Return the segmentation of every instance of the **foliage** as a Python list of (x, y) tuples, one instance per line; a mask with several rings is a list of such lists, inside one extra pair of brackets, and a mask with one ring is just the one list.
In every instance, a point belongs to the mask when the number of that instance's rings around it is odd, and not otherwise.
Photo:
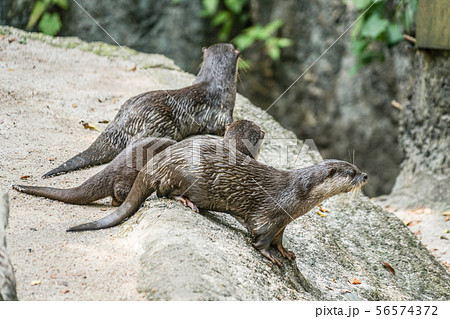
[(68, 0), (37, 0), (34, 6), (27, 25), (27, 29), (32, 29), (38, 22), (38, 30), (46, 34), (54, 36), (59, 32), (62, 26), (61, 18), (58, 9), (63, 10), (68, 9)]
[[(279, 60), (281, 55), (281, 49), (289, 46), (293, 43), (290, 39), (277, 37), (275, 36), (276, 32), (280, 29), (283, 24), (282, 20), (276, 20), (271, 22), (264, 26), (259, 24), (252, 24), (249, 18), (249, 0), (202, 0), (203, 9), (200, 15), (205, 18), (210, 18), (212, 26), (218, 28), (218, 40), (223, 42), (228, 41), (232, 42), (241, 52), (247, 49), (258, 42), (262, 42), (269, 57), (274, 60)], [(184, 0), (172, 0), (178, 3)]]
[[(375, 59), (381, 60), (385, 59), (383, 53), (377, 43), (384, 45), (392, 46), (397, 44), (402, 41), (404, 32), (410, 32), (413, 26), (415, 14), (417, 10), (417, 0), (397, 0), (393, 1), (379, 0), (347, 0), (353, 3), (355, 7), (361, 14), (365, 12), (355, 25), (352, 37), (352, 49), (357, 58), (357, 64), (355, 70), (369, 63)], [(392, 8), (387, 8), (388, 1)]]

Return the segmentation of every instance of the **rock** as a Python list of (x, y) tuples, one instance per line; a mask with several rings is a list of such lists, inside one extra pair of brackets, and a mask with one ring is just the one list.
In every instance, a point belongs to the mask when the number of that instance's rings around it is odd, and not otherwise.
[[(69, 0), (69, 6), (67, 10), (61, 12), (62, 20), (61, 36), (77, 36), (86, 41), (100, 41), (115, 45), (114, 39), (119, 43), (144, 52), (158, 52), (176, 60), (185, 70), (196, 71), (202, 57), (200, 49), (207, 44), (209, 22), (201, 18), (202, 4), (200, 0), (192, 1), (181, 1), (177, 3), (172, 0), (160, 0), (156, 1), (142, 0), (130, 2), (126, 0), (114, 0), (106, 4), (101, 2), (85, 0), (78, 0), (79, 5), (87, 12), (112, 36), (114, 40), (100, 28), (75, 2)], [(1, 5), (4, 6), (5, 17), (0, 17), (0, 24), (6, 24), (25, 29), (34, 4), (35, 0), (3, 0)]]
[(422, 207), (431, 207), (436, 209), (436, 214), (450, 206), (450, 159), (449, 155), (450, 135), (450, 68), (449, 59), (450, 55), (449, 51), (429, 50), (421, 50), (415, 53), (412, 69), (413, 73), (404, 92), (404, 104), (401, 112), (400, 135), (401, 146), (406, 156), (391, 194), (385, 198), (384, 205), (413, 208)]
[[(399, 166), (404, 156), (398, 142), (399, 111), (391, 106), (391, 100), (398, 100), (405, 82), (409, 79), (412, 53), (403, 42), (400, 47), (385, 50), (385, 61), (367, 66), (354, 75), (350, 75), (355, 62), (350, 43), (351, 28), (270, 110), (271, 114), (301, 139), (313, 139), (325, 157), (347, 160), (353, 159), (353, 150), (356, 163), (371, 175), (371, 182), (365, 189), (365, 193), (371, 196), (389, 193), (400, 170)], [(251, 23), (264, 25), (276, 19), (284, 20), (284, 24), (278, 35), (292, 39), (293, 46), (283, 49), (281, 62), (270, 61), (262, 45), (243, 52), (243, 57), (251, 62), (254, 67), (241, 74), (242, 79), (238, 90), (258, 106), (266, 108), (282, 94), (355, 20), (357, 16), (349, 1), (347, 5), (341, 0), (301, 0), (259, 1), (251, 0), (248, 7)], [(185, 70), (195, 73), (201, 60), (200, 48), (217, 40), (215, 30), (211, 26), (211, 20), (201, 17), (202, 1), (144, 0), (129, 1), (123, 0), (110, 0), (108, 6), (99, 1), (79, 0), (80, 4), (120, 43), (141, 51), (161, 53), (173, 59)], [(74, 2), (70, 2), (69, 9), (63, 12), (63, 22), (62, 35), (77, 36), (87, 41), (102, 41), (113, 44), (113, 40), (86, 15)], [(6, 15), (0, 22), (22, 28), (26, 26), (34, 0), (2, 0)]]
[[(252, 68), (242, 75), (240, 92), (248, 97), (255, 104), (266, 109), (289, 87), (298, 80), (269, 111), (283, 126), (291, 130), (301, 139), (308, 138), (313, 139), (324, 157), (353, 161), (353, 151), (355, 163), (371, 175), (371, 183), (365, 187), (364, 192), (370, 196), (386, 194), (391, 191), (403, 157), (398, 141), (398, 131), (399, 111), (391, 106), (391, 101), (397, 99), (405, 81), (409, 79), (412, 53), (407, 49), (408, 45), (402, 43), (399, 47), (384, 50), (385, 62), (367, 65), (354, 74), (352, 72), (356, 62), (350, 39), (353, 28), (343, 35), (347, 28), (356, 20), (357, 16), (351, 1), (333, 0), (309, 1), (305, 0), (267, 1), (255, 1), (251, 2), (251, 19), (254, 24), (266, 24), (276, 19), (281, 19), (284, 23), (277, 35), (292, 39), (292, 46), (282, 50), (280, 62), (270, 60), (262, 47), (255, 47), (245, 52), (244, 57), (258, 67)], [(322, 56), (321, 55), (333, 44), (331, 48)]]
[(13, 267), (9, 258), (6, 248), (6, 241), (5, 230), (7, 226), (9, 217), (9, 211), (8, 194), (0, 192), (0, 301), (10, 301), (17, 300), (16, 286), (16, 282)]
[[(84, 257), (94, 254), (98, 259), (108, 254), (97, 245), (112, 243), (116, 246), (121, 243), (112, 260), (134, 248), (139, 254), (139, 271), (136, 288), (152, 300), (409, 300), (448, 300), (450, 296), (450, 274), (425, 248), (400, 220), (359, 193), (339, 196), (322, 203), (329, 210), (324, 218), (312, 211), (289, 225), (285, 233), (284, 244), (296, 253), (297, 259), (291, 263), (286, 260), (281, 268), (272, 265), (253, 248), (247, 232), (228, 215), (214, 212), (198, 214), (171, 200), (150, 198), (136, 215), (118, 227), (106, 230), (76, 234), (63, 233), (63, 227), (83, 220), (97, 218), (106, 212), (91, 211), (92, 217), (85, 212), (92, 207), (69, 206), (59, 203), (45, 201), (44, 213), (52, 212), (50, 206), (68, 210), (68, 214), (39, 215), (39, 233), (47, 232), (53, 235), (41, 244), (50, 251), (56, 239), (69, 241), (62, 252), (57, 251), (61, 256), (79, 254)], [(35, 94), (47, 94), (35, 103), (47, 113), (44, 102), (56, 109), (58, 104), (65, 105), (56, 116), (52, 115), (46, 125), (40, 126), (28, 138), (42, 134), (40, 147), (53, 153), (60, 147), (67, 148), (61, 141), (49, 146), (44, 137), (49, 134), (49, 127), (66, 139), (70, 137), (66, 127), (70, 126), (86, 145), (98, 132), (75, 129), (74, 119), (89, 111), (89, 106), (101, 95), (116, 95), (108, 91), (120, 73), (120, 83), (127, 83), (139, 73), (124, 73), (121, 49), (110, 46), (93, 54), (76, 50), (89, 47), (85, 42), (72, 38), (54, 38), (28, 33), (9, 27), (0, 27), (0, 34), (26, 41), (20, 47), (14, 43), (16, 57), (23, 55), (23, 61), (43, 59), (33, 73), (42, 86), (32, 88)], [(288, 169), (307, 166), (318, 160), (320, 155), (281, 126), (272, 117), (253, 105), (244, 97), (238, 94), (234, 115), (236, 119), (246, 118), (257, 122), (267, 133), (260, 156), (262, 161), (275, 166)], [(103, 272), (111, 280), (96, 280), (103, 270), (89, 267), (88, 259), (83, 259), (83, 266), (71, 259), (70, 268), (76, 264), (89, 279), (90, 294), (99, 281), (100, 292), (127, 275), (116, 278), (117, 274), (126, 274), (135, 272), (134, 264), (115, 261), (110, 267), (114, 273)], [(151, 72), (166, 87), (181, 87), (190, 83), (194, 77), (175, 68), (151, 68)], [(12, 91), (24, 90), (23, 81), (16, 84), (11, 79), (23, 78), (20, 59), (13, 59), (18, 75), (3, 75)], [(61, 67), (67, 71), (57, 90), (50, 86), (47, 60), (51, 61), (59, 80)], [(159, 55), (136, 53), (144, 62), (171, 65), (172, 61)], [(95, 108), (103, 107), (100, 119), (111, 119), (118, 105), (105, 102)], [(19, 91), (12, 98), (18, 99), (21, 105), (33, 100), (33, 95), (24, 95)], [(131, 280), (127, 280), (113, 292), (119, 291), (124, 298), (131, 294), (124, 285)], [(37, 177), (50, 166), (47, 158), (36, 170)], [(70, 60), (74, 55), (87, 64), (84, 68)], [(47, 182), (61, 186), (68, 176)], [(83, 279), (71, 278), (70, 287), (77, 287)], [(79, 171), (70, 178), (86, 178), (86, 171)], [(395, 271), (395, 276), (382, 264), (387, 262)], [(24, 195), (17, 194), (16, 206), (20, 205)], [(75, 110), (71, 105), (78, 100), (83, 101)], [(31, 81), (25, 84), (31, 88), (37, 81)], [(25, 214), (19, 206), (15, 214)], [(33, 156), (38, 150), (20, 156)], [(356, 277), (362, 284), (352, 284)], [(59, 160), (67, 154), (61, 152)], [(14, 153), (7, 158), (17, 158)]]

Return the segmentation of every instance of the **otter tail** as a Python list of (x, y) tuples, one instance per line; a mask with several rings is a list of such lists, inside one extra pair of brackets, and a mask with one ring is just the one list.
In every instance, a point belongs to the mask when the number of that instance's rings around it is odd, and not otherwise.
[(138, 210), (140, 206), (145, 200), (149, 196), (156, 190), (156, 186), (149, 187), (145, 184), (143, 179), (140, 173), (133, 186), (129, 194), (126, 199), (121, 205), (118, 209), (117, 209), (111, 214), (99, 220), (93, 222), (87, 223), (72, 227), (66, 230), (69, 232), (95, 230), (103, 229), (112, 227), (117, 225), (134, 214)]
[(100, 175), (103, 171), (90, 178), (80, 186), (67, 189), (62, 189), (50, 187), (42, 187), (18, 185), (13, 185), (13, 189), (23, 193), (39, 196), (72, 204), (88, 204), (92, 202), (106, 197), (111, 195), (110, 192), (111, 187), (109, 187), (107, 180)]
[(123, 143), (119, 143), (123, 146), (114, 146), (108, 141), (112, 140), (108, 137), (109, 134), (105, 130), (94, 142), (89, 148), (82, 152), (76, 155), (59, 166), (43, 175), (42, 178), (46, 178), (67, 173), (68, 172), (91, 166), (94, 166), (106, 163), (110, 161), (116, 157), (126, 145), (126, 141)]

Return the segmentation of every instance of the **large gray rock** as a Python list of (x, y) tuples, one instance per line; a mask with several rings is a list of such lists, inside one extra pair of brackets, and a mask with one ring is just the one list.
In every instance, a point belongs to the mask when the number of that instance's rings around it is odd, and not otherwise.
[(400, 133), (401, 146), (406, 156), (391, 195), (387, 197), (386, 204), (397, 206), (414, 208), (421, 207), (431, 207), (436, 208), (436, 213), (443, 209), (448, 209), (450, 204), (450, 158), (449, 154), (450, 138), (450, 51), (422, 50), (415, 53), (412, 67), (413, 76), (406, 82), (407, 86), (404, 92), (404, 104), (401, 112)]
[[(56, 253), (71, 261), (68, 267), (82, 267), (72, 259), (80, 247), (90, 246), (84, 254), (102, 254), (98, 242), (110, 243), (112, 239), (126, 238), (127, 245), (121, 245), (115, 253), (119, 256), (132, 249), (132, 242), (136, 242), (139, 253), (139, 271), (137, 287), (148, 299), (157, 300), (274, 300), (448, 300), (450, 296), (450, 275), (425, 248), (400, 220), (360, 194), (347, 194), (330, 199), (322, 204), (330, 211), (323, 218), (313, 211), (298, 219), (287, 227), (284, 240), (287, 247), (296, 253), (297, 259), (292, 263), (286, 261), (281, 268), (273, 266), (253, 248), (246, 231), (228, 215), (212, 212), (197, 214), (170, 200), (150, 198), (135, 216), (117, 228), (80, 234), (67, 234), (60, 229), (81, 219), (96, 218), (100, 212), (85, 214), (90, 207), (69, 206), (45, 201), (37, 217), (40, 226), (50, 234), (45, 242), (40, 242), (46, 249), (41, 259), (52, 261), (48, 253), (55, 244), (55, 239), (71, 243)], [(126, 63), (116, 61), (128, 57), (118, 48), (100, 43), (88, 44), (75, 38), (54, 38), (36, 34), (31, 34), (9, 27), (0, 27), (0, 34), (17, 39), (10, 45), (16, 48), (14, 61), (18, 83), (11, 82), (11, 91), (25, 90), (24, 83), (32, 88), (36, 81), (23, 82), (31, 67), (20, 67), (29, 61), (50, 60), (52, 68), (67, 70), (61, 83), (50, 82), (48, 68), (36, 68), (33, 74), (44, 85), (32, 89), (38, 94), (46, 93), (45, 99), (36, 101), (37, 110), (45, 109), (46, 103), (63, 105), (60, 109), (61, 117), (52, 116), (49, 121), (54, 129), (49, 133), (48, 124), (38, 128), (36, 132), (26, 136), (34, 143), (35, 134), (43, 140), (50, 134), (60, 134), (64, 139), (54, 145), (36, 144), (47, 152), (68, 148), (62, 141), (70, 138), (67, 126), (81, 136), (95, 136), (93, 132), (78, 131), (73, 119), (88, 114), (89, 107), (117, 78), (120, 73), (125, 84), (132, 77), (139, 78), (139, 73), (123, 72)], [(305, 146), (293, 133), (284, 129), (269, 115), (265, 114), (239, 94), (234, 115), (236, 119), (245, 118), (255, 121), (266, 131), (266, 140), (261, 151), (261, 161), (285, 169), (308, 166), (320, 158), (319, 154)], [(180, 71), (170, 60), (162, 56), (132, 52), (132, 56), (152, 68), (150, 72), (166, 87), (182, 87), (192, 82), (193, 76)], [(101, 105), (102, 114), (89, 113), (89, 118), (113, 118), (116, 106), (108, 102)], [(111, 267), (117, 273), (135, 271), (131, 263), (115, 262)], [(35, 161), (36, 176), (48, 169), (48, 159)], [(69, 177), (79, 179), (83, 171), (66, 177), (47, 181), (59, 186)], [(15, 217), (24, 223), (28, 211), (20, 206)], [(99, 269), (82, 268), (93, 280), (99, 275)], [(77, 61), (71, 61), (71, 56), (85, 63), (89, 73), (84, 74)], [(72, 104), (74, 100), (84, 101), (70, 117), (66, 114), (73, 111)], [(53, 205), (70, 213), (50, 215)], [(32, 95), (18, 98), (22, 104), (36, 99)], [(62, 88), (52, 91), (45, 91), (47, 82)], [(17, 194), (17, 205), (24, 205), (25, 195)], [(383, 263), (389, 263), (395, 270), (395, 275), (384, 268)], [(360, 285), (351, 284), (354, 278), (362, 281)], [(83, 86), (82, 79), (89, 84), (89, 91)], [(58, 160), (68, 154), (60, 151)], [(39, 203), (37, 198), (29, 198), (30, 202)], [(70, 283), (76, 287), (81, 278)], [(14, 179), (10, 176), (5, 176), (9, 183)], [(94, 51), (97, 55), (77, 50)], [(18, 155), (10, 154), (8, 158), (15, 159)], [(37, 151), (22, 156), (33, 156)], [(124, 287), (123, 296), (129, 292)], [(27, 227), (22, 233), (30, 233)], [(105, 69), (108, 64), (115, 67)], [(61, 75), (55, 70), (59, 80)], [(76, 90), (76, 99), (72, 96)]]
[[(325, 218), (312, 211), (289, 225), (285, 233), (285, 244), (298, 256), (294, 263), (285, 262), (282, 268), (274, 267), (252, 247), (248, 234), (232, 217), (221, 213), (209, 212), (201, 216), (167, 200), (148, 200), (137, 216), (138, 223), (134, 228), (142, 247), (141, 264), (142, 268), (138, 282), (138, 289), (146, 293), (148, 298), (154, 300), (276, 300), (438, 300), (447, 300), (450, 295), (450, 276), (402, 222), (393, 215), (374, 204), (361, 194), (347, 194), (327, 200), (323, 205), (330, 210)], [(284, 168), (295, 168), (310, 165), (317, 157), (314, 151), (302, 149), (303, 143), (293, 143), (292, 134), (283, 129), (265, 114), (258, 123), (266, 132), (268, 143), (263, 145), (261, 158), (272, 164)], [(252, 119), (258, 118), (262, 112), (240, 96), (237, 101), (237, 115)], [(395, 276), (385, 268), (384, 262), (395, 268)], [(361, 281), (361, 285), (350, 284), (355, 277)], [(281, 160), (279, 154), (286, 154), (287, 156)]]
[(6, 193), (0, 192), (0, 301), (8, 301), (17, 300), (16, 286), (16, 282), (13, 267), (9, 258), (6, 247), (6, 241), (5, 230), (8, 224), (9, 214), (9, 207), (8, 194)]

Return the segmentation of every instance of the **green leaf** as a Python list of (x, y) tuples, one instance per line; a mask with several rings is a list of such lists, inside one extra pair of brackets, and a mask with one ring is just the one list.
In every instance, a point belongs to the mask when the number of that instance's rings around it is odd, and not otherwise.
[(29, 29), (33, 28), (36, 23), (38, 22), (42, 15), (46, 10), (47, 4), (43, 1), (40, 0), (36, 2), (35, 6), (34, 6), (31, 14), (26, 28), (29, 30)]
[(370, 38), (375, 39), (385, 31), (389, 23), (387, 19), (381, 18), (380, 17), (380, 16), (376, 14), (369, 17), (365, 22), (362, 28), (361, 32), (361, 36)]
[(354, 2), (355, 8), (356, 10), (360, 10), (365, 9), (371, 5), (374, 0), (352, 0), (353, 4)]
[(277, 38), (278, 40), (278, 45), (281, 49), (282, 48), (288, 47), (292, 45), (292, 40), (287, 38)]
[(58, 6), (63, 9), (67, 9), (68, 7), (68, 1), (66, 0), (53, 0), (53, 4), (57, 5)]
[(219, 0), (203, 0), (203, 11), (201, 12), (201, 16), (211, 17), (212, 16), (217, 12), (219, 3)]
[(369, 44), (369, 41), (367, 40), (356, 40), (352, 42), (352, 49), (353, 53), (357, 56), (361, 56)]
[(233, 23), (232, 20), (226, 20), (223, 25), (223, 26), (219, 32), (218, 37), (220, 41), (224, 42), (228, 40), (229, 35), (230, 35)]
[(234, 38), (233, 42), (239, 50), (243, 51), (244, 50), (251, 46), (255, 41), (255, 39), (247, 34), (248, 33), (243, 33)]
[(51, 14), (46, 12), (42, 17), (42, 18), (38, 26), (39, 30), (44, 33), (48, 35), (52, 35), (53, 36), (57, 34), (61, 28), (62, 24), (59, 16), (56, 12)]
[(243, 8), (248, 1), (246, 0), (225, 0), (224, 2), (226, 7), (231, 11), (237, 15), (238, 15), (242, 12)]
[(273, 34), (276, 31), (283, 25), (283, 21), (280, 19), (276, 19), (268, 24), (264, 27), (264, 31), (269, 35)]
[(275, 46), (273, 47), (269, 47), (268, 50), (268, 54), (274, 61), (278, 61), (279, 60), (281, 55), (281, 51), (279, 47), (275, 47)]
[(401, 28), (398, 24), (392, 23), (390, 23), (386, 31), (386, 36), (387, 42), (389, 45), (393, 45), (398, 43), (402, 41), (403, 40), (403, 36)]
[(364, 19), (360, 19), (354, 24), (352, 33), (351, 38), (352, 40), (356, 40), (361, 31), (362, 27), (364, 24)]
[(231, 19), (231, 15), (230, 12), (226, 11), (220, 11), (213, 19), (212, 21), (212, 25), (215, 26), (221, 25), (227, 23), (225, 22)]

